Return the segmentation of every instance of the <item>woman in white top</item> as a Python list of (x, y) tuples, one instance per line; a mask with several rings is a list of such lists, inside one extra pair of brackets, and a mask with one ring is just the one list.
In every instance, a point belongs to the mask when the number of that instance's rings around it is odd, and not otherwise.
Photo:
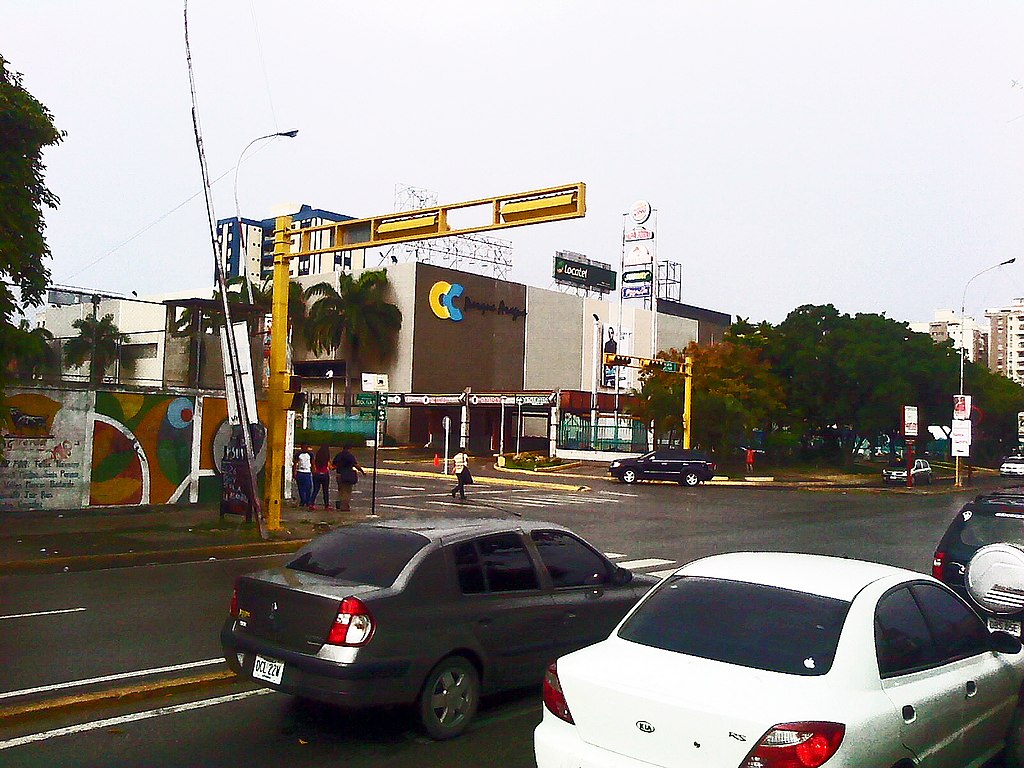
[(457, 481), (457, 485), (452, 489), (451, 494), (454, 499), (457, 495), (462, 500), (466, 500), (464, 488), (470, 475), (469, 470), (468, 457), (464, 450), (460, 449), (458, 453), (452, 458), (454, 471)]

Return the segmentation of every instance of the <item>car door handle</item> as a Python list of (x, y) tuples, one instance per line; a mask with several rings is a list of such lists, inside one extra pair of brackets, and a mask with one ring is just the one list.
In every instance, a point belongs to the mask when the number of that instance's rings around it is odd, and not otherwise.
[(478, 625), (485, 627), (489, 626), (493, 622), (492, 618), (488, 617), (483, 617), (478, 620)]
[(916, 718), (916, 712), (914, 707), (910, 705), (905, 705), (902, 709), (902, 717), (906, 723), (912, 723)]
[(976, 681), (968, 680), (965, 687), (966, 691), (966, 698), (970, 698), (974, 697), (977, 693), (977, 685)]

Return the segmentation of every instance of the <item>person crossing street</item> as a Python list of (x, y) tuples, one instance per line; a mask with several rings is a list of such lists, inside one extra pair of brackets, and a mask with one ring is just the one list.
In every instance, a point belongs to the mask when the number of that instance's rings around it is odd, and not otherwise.
[(453, 498), (457, 497), (461, 500), (465, 500), (465, 486), (473, 482), (472, 476), (469, 467), (469, 459), (463, 448), (452, 458), (454, 472), (457, 482), (456, 486), (452, 489), (451, 494)]

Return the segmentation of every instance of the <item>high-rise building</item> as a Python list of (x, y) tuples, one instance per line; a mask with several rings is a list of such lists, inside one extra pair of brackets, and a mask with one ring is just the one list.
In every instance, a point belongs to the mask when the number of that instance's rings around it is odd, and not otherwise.
[(1019, 383), (1024, 384), (1024, 298), (1014, 298), (1009, 306), (987, 310), (986, 315), (990, 323), (990, 337), (989, 366), (991, 370), (1002, 374)]
[[(271, 277), (273, 269), (273, 258), (275, 217), (260, 220), (232, 217), (217, 221), (218, 247), (228, 280), (247, 272), (255, 282)], [(352, 251), (348, 251), (326, 256), (308, 256), (293, 260), (290, 267), (292, 277), (341, 271), (352, 271)], [(332, 222), (347, 221), (353, 217), (321, 209), (315, 209), (304, 203), (297, 212), (290, 214), (292, 221), (291, 229), (298, 230), (315, 227)], [(328, 247), (330, 232), (320, 232), (313, 235), (311, 248)], [(332, 263), (321, 263), (325, 259), (331, 259)]]
[(964, 317), (961, 334), (961, 317), (955, 311), (947, 309), (936, 310), (933, 321), (923, 322), (914, 322), (909, 324), (911, 331), (929, 334), (935, 343), (942, 343), (948, 340), (952, 340), (954, 349), (965, 349), (965, 358), (973, 362), (981, 362), (988, 365), (990, 340), (988, 328), (971, 317)]

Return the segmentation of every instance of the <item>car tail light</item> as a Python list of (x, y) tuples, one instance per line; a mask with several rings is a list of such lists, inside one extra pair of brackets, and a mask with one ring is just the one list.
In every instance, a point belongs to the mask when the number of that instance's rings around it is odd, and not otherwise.
[(944, 569), (946, 557), (946, 553), (942, 551), (936, 551), (933, 560), (931, 573), (933, 577), (941, 581), (943, 578)]
[(740, 768), (815, 768), (822, 765), (838, 750), (845, 733), (845, 725), (831, 722), (795, 722), (775, 725), (769, 730), (743, 762)]
[(237, 585), (233, 589), (231, 598), (230, 603), (230, 615), (233, 617), (237, 617), (239, 612), (238, 593)]
[(543, 690), (543, 701), (546, 707), (552, 714), (570, 724), (575, 724), (560, 684), (555, 663), (551, 663), (548, 668), (544, 679)]
[(374, 621), (365, 604), (356, 597), (346, 597), (341, 603), (337, 614), (326, 641), (329, 645), (360, 646), (369, 641), (374, 631), (375, 626)]

